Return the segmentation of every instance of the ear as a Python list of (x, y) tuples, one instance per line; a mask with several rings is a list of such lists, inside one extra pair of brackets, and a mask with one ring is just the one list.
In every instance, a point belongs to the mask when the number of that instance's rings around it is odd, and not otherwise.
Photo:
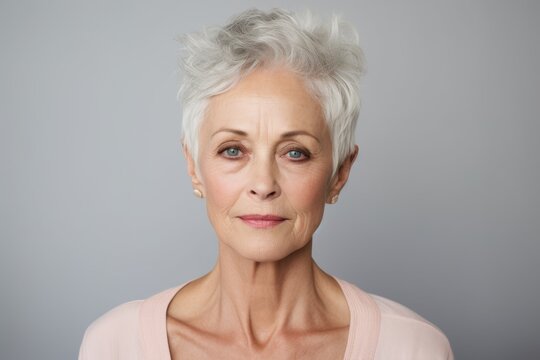
[(190, 152), (185, 145), (182, 145), (183, 153), (186, 159), (187, 163), (187, 167), (188, 175), (191, 177), (192, 181), (192, 185), (194, 189), (198, 189), (202, 192), (202, 183), (197, 173), (196, 166), (195, 162)]
[(330, 182), (330, 185), (326, 201), (330, 204), (336, 203), (335, 202), (336, 197), (345, 185), (349, 177), (352, 166), (356, 159), (359, 151), (358, 145), (355, 145), (354, 150), (350, 154), (342, 163), (334, 176)]

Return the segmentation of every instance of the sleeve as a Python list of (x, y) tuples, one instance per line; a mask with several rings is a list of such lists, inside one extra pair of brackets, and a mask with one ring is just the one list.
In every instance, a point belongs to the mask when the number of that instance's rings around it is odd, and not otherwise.
[(436, 326), (404, 306), (395, 302), (382, 297), (374, 296), (381, 310), (381, 325), (376, 355), (376, 359), (393, 359), (406, 360), (410, 359), (421, 360), (454, 360), (454, 356), (448, 339), (444, 333)]
[(121, 305), (111, 310), (93, 322), (86, 330), (79, 351), (79, 360), (137, 360), (140, 356), (140, 349), (138, 337), (138, 316), (141, 301), (133, 301)]

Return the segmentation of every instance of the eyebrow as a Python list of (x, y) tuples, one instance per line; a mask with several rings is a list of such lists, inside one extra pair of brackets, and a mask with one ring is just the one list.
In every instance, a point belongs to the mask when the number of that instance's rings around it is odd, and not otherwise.
[[(296, 130), (292, 131), (289, 131), (282, 134), (281, 134), (280, 138), (282, 139), (291, 138), (300, 135), (308, 136), (313, 138), (314, 139), (319, 143), (321, 142), (320, 141), (317, 137), (310, 133), (306, 131), (302, 130)], [(217, 134), (223, 132), (227, 132), (235, 134), (241, 136), (245, 137), (248, 135), (247, 132), (241, 130), (227, 128), (221, 129), (220, 129), (215, 132), (210, 136), (213, 137)]]
[(217, 134), (221, 132), (228, 132), (241, 136), (247, 136), (247, 133), (243, 131), (234, 129), (224, 128), (225, 129), (220, 129), (215, 132), (210, 136), (213, 137)]
[(311, 137), (317, 141), (319, 144), (320, 142), (320, 141), (317, 137), (310, 133), (306, 131), (302, 130), (297, 130), (295, 131), (290, 131), (283, 134), (281, 136), (282, 139), (294, 137), (299, 135), (303, 135)]

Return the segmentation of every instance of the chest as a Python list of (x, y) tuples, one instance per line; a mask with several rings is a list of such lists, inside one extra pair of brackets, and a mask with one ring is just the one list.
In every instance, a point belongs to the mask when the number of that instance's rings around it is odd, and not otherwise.
[(246, 339), (230, 334), (217, 334), (184, 324), (176, 323), (168, 327), (168, 341), (172, 360), (191, 359), (262, 359), (296, 360), (305, 359), (313, 360), (324, 359), (343, 359), (347, 347), (348, 327), (305, 333), (289, 333), (275, 336), (266, 344), (252, 344), (248, 345)]

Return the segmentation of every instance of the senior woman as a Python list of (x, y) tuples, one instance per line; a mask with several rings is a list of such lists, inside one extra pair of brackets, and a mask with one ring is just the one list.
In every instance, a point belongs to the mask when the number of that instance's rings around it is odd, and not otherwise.
[(183, 146), (195, 195), (205, 200), (210, 221), (217, 234), (219, 253), (215, 267), (204, 276), (141, 301), (134, 301), (119, 306), (99, 318), (87, 329), (80, 351), (80, 359), (164, 359), (452, 359), (452, 351), (444, 334), (433, 325), (402, 305), (379, 296), (368, 294), (354, 285), (324, 273), (312, 259), (312, 236), (321, 222), (326, 204), (335, 204), (347, 180), (359, 149), (354, 142), (355, 125), (359, 110), (358, 79), (362, 70), (362, 58), (355, 31), (337, 18), (326, 24), (281, 10), (266, 12), (248, 10), (237, 16), (227, 25), (184, 37), (186, 53), (183, 59), (184, 78), (181, 90), (183, 109)]

